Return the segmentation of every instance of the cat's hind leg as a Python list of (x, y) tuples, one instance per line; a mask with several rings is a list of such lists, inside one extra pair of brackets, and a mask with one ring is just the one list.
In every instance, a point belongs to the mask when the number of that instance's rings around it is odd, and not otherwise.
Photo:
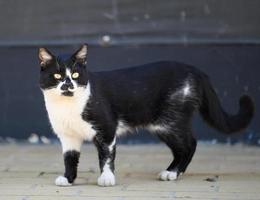
[(186, 169), (192, 158), (196, 148), (196, 141), (192, 136), (190, 132), (176, 131), (176, 130), (171, 132), (158, 134), (158, 136), (162, 142), (163, 141), (169, 147), (172, 152), (174, 158), (173, 160), (166, 170), (162, 171), (159, 175), (159, 179), (165, 181), (176, 180), (180, 174), (184, 173)]
[(180, 173), (184, 173), (185, 172), (193, 157), (196, 150), (197, 144), (197, 142), (195, 138), (191, 137), (189, 143), (189, 154), (187, 158), (180, 169)]
[(60, 176), (56, 178), (55, 183), (58, 186), (71, 186), (77, 176), (77, 170), (80, 154), (80, 149), (83, 142), (83, 140), (82, 138), (67, 136), (61, 136), (60, 139), (62, 146), (63, 156), (65, 168), (65, 171), (64, 176)]

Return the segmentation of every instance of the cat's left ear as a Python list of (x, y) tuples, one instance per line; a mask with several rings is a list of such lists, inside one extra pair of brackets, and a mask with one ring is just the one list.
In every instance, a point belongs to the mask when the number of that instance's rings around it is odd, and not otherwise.
[(72, 57), (78, 62), (82, 64), (86, 64), (87, 50), (87, 44), (83, 44), (73, 55)]

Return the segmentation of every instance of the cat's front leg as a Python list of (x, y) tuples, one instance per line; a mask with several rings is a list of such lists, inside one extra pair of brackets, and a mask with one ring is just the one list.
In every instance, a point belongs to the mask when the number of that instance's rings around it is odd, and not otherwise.
[(83, 142), (82, 138), (67, 136), (61, 136), (60, 139), (62, 146), (63, 156), (64, 160), (65, 170), (64, 176), (60, 176), (56, 178), (55, 183), (58, 186), (71, 186), (77, 176), (77, 170), (80, 154), (80, 149)]
[(94, 137), (94, 142), (97, 148), (98, 152), (99, 162), (101, 174), (97, 180), (97, 184), (100, 186), (114, 186), (116, 183), (114, 172), (114, 163), (116, 151), (116, 138), (115, 136), (111, 137), (106, 137), (106, 138), (101, 134), (97, 134), (95, 138)]

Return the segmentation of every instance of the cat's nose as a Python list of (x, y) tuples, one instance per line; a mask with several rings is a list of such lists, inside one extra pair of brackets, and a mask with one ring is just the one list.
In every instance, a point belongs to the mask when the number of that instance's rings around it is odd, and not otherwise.
[(74, 89), (74, 87), (72, 83), (70, 82), (71, 83), (66, 83), (66, 82), (61, 86), (61, 90), (68, 91), (70, 89)]
[(73, 90), (74, 88), (74, 87), (69, 77), (66, 77), (65, 80), (64, 84), (61, 86), (61, 90), (68, 91), (69, 89)]

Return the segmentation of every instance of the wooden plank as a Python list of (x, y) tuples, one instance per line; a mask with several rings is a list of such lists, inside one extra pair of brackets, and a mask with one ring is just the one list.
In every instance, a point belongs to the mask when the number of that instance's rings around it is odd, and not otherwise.
[[(91, 145), (84, 145), (82, 152), (87, 155), (81, 157), (80, 170), (75, 185), (71, 187), (58, 187), (54, 185), (54, 180), (58, 175), (63, 173), (63, 163), (60, 148), (56, 145), (37, 146), (33, 145), (6, 145), (0, 146), (0, 156), (2, 159), (0, 170), (0, 200), (28, 200), (35, 199), (39, 200), (44, 199), (52, 200), (80, 199), (115, 199), (119, 200), (124, 199), (191, 199), (231, 199), (242, 200), (250, 199), (255, 200), (260, 198), (260, 148), (239, 145), (235, 146), (219, 145), (204, 145), (200, 144), (197, 152), (189, 168), (187, 173), (180, 177), (178, 181), (168, 182), (158, 181), (156, 177), (158, 172), (167, 166), (171, 157), (169, 150), (165, 147), (161, 145), (119, 146), (116, 167), (117, 185), (114, 187), (104, 188), (96, 186), (96, 180), (99, 174), (97, 158), (95, 148)], [(205, 179), (215, 177), (215, 181), (211, 182)]]

